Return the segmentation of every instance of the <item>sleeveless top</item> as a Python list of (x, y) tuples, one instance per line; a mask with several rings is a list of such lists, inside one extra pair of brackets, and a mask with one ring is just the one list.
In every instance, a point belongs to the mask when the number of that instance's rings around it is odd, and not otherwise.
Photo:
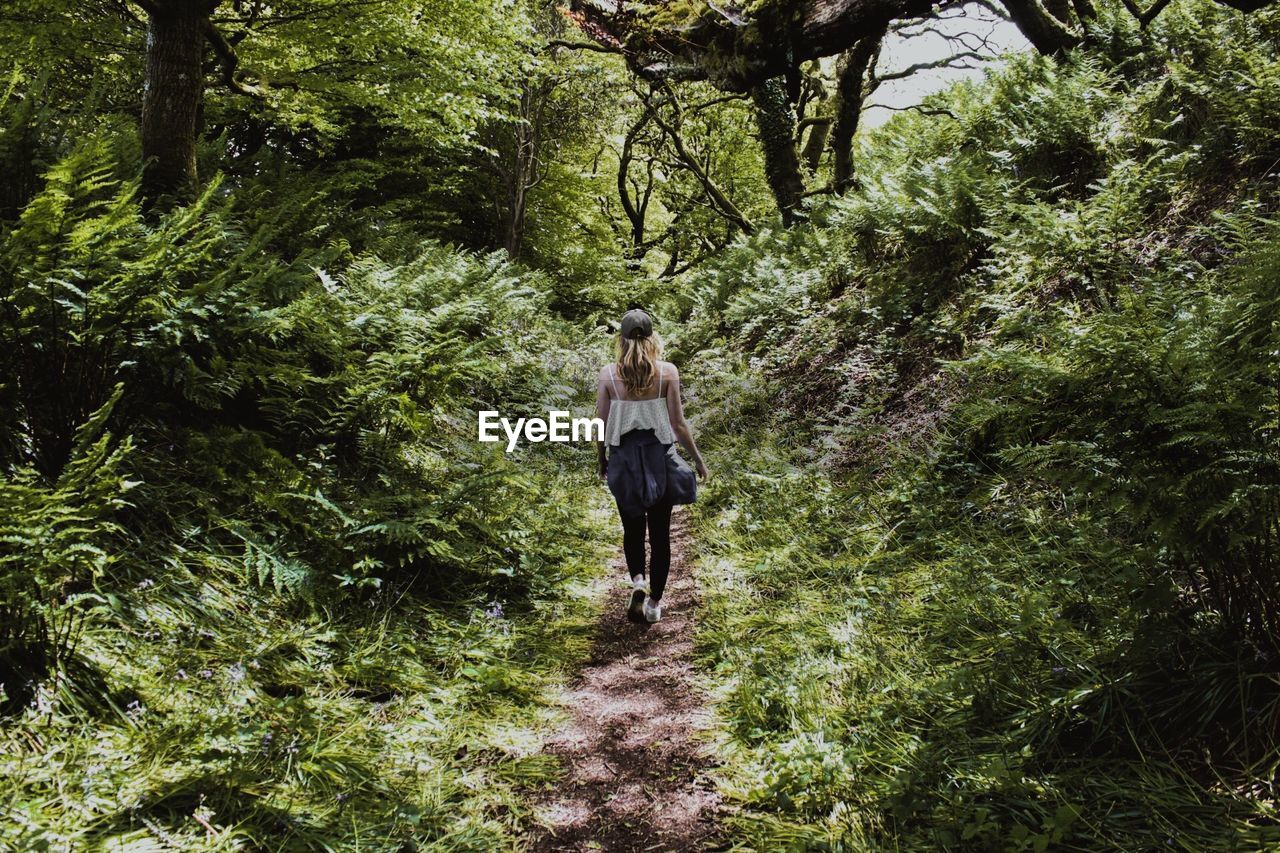
[(644, 400), (624, 400), (619, 389), (616, 365), (610, 365), (610, 380), (614, 389), (615, 397), (611, 402), (606, 426), (605, 443), (610, 446), (619, 446), (624, 433), (639, 429), (651, 429), (660, 444), (674, 444), (675, 437), (662, 387), (663, 381), (661, 369), (658, 373), (658, 397)]

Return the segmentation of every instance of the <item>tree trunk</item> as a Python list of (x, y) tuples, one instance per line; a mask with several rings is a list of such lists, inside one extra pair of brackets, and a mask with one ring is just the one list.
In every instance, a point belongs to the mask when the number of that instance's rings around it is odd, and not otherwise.
[[(1046, 56), (1058, 55), (1078, 45), (1082, 39), (1080, 34), (1073, 29), (1069, 23), (1056, 17), (1037, 0), (1003, 0), (1003, 4), (1009, 14), (1011, 20), (1037, 51)], [(1061, 9), (1065, 5), (1059, 2), (1055, 7)]]
[(40, 187), (40, 172), (37, 166), (40, 153), (36, 98), (29, 95), (14, 95), (16, 106), (14, 118), (7, 131), (0, 135), (0, 167), (6, 178), (0, 185), (0, 221), (16, 221), (27, 204), (37, 193)]
[(794, 144), (796, 117), (787, 96), (786, 85), (782, 77), (774, 77), (753, 88), (752, 93), (759, 135), (764, 155), (766, 177), (775, 197), (784, 225), (789, 226), (800, 218), (799, 207), (804, 191), (799, 159)]
[(852, 183), (855, 169), (852, 156), (852, 142), (859, 124), (865, 97), (864, 85), (868, 68), (877, 54), (883, 37), (883, 31), (869, 35), (860, 40), (842, 56), (839, 66), (837, 82), (836, 115), (831, 135), (831, 145), (833, 152), (833, 186), (837, 194), (842, 194)]
[(826, 117), (812, 121), (800, 155), (806, 169), (810, 175), (816, 174), (819, 167), (822, 153), (825, 149), (829, 138), (832, 121)]
[[(633, 201), (630, 190), (630, 172), (634, 157), (634, 147), (636, 139), (650, 118), (651, 109), (647, 108), (640, 118), (633, 124), (626, 134), (619, 159), (616, 182), (621, 204), (631, 229), (631, 251), (633, 255), (641, 251), (645, 238), (648, 196), (647, 192)], [(647, 186), (652, 187), (652, 172), (650, 168)]]
[(141, 137), (144, 162), (142, 181), (143, 197), (152, 205), (167, 196), (179, 201), (191, 198), (197, 189), (196, 142), (204, 89), (202, 64), (205, 42), (203, 27), (215, 3), (210, 0), (172, 0), (162, 5), (156, 3), (148, 18), (145, 77), (142, 108)]
[[(528, 188), (523, 179), (512, 184), (508, 189), (508, 204), (504, 212), (503, 233), (503, 246), (510, 260), (514, 261), (519, 259), (523, 246), (527, 206)], [(524, 175), (524, 170), (520, 169), (518, 173)]]

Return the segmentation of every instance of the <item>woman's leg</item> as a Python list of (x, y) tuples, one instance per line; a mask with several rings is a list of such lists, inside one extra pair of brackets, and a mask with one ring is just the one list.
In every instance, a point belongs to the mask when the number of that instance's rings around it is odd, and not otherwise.
[(660, 601), (667, 581), (670, 564), (670, 523), (673, 506), (670, 502), (653, 506), (647, 512), (650, 552), (650, 596), (655, 602)]
[(628, 570), (632, 579), (645, 576), (645, 533), (646, 517), (643, 513), (635, 516), (621, 516), (623, 527), (623, 544), (625, 558)]

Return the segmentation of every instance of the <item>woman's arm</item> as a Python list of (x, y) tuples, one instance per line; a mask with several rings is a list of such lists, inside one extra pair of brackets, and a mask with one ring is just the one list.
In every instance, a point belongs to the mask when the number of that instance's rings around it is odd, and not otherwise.
[[(598, 377), (596, 405), (596, 416), (607, 425), (611, 399), (609, 377), (609, 367), (607, 364), (601, 371)], [(597, 443), (598, 472), (600, 477), (604, 478), (607, 473), (607, 460), (605, 442), (602, 440)]]
[(692, 457), (699, 478), (705, 480), (709, 473), (697, 447), (683, 411), (681, 385), (678, 371), (674, 365), (669, 365), (669, 373), (663, 378), (668, 388), (666, 396), (668, 412), (672, 426), (677, 438)]

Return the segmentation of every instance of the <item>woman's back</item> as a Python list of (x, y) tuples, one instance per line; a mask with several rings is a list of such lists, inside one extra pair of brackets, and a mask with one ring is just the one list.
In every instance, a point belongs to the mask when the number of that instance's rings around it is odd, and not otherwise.
[[(674, 365), (661, 360), (661, 342), (653, 332), (651, 318), (643, 311), (635, 308), (624, 315), (620, 324), (617, 361), (600, 370), (597, 385), (597, 416), (605, 421), (605, 440), (598, 445), (599, 472), (615, 498), (624, 529), (624, 551), (633, 589), (628, 614), (633, 618), (654, 622), (661, 618), (661, 600), (670, 564), (670, 518), (675, 503), (692, 503), (697, 495), (694, 474), (675, 450), (677, 439), (695, 457), (698, 475), (705, 478), (706, 471), (683, 413), (679, 372)], [(645, 596), (645, 530), (651, 539), (650, 573), (653, 580)]]
[(638, 429), (651, 429), (659, 443), (672, 444), (676, 440), (672, 426), (667, 395), (670, 388), (667, 379), (668, 369), (674, 370), (668, 362), (658, 361), (654, 389), (655, 396), (643, 398), (628, 398), (626, 387), (618, 375), (616, 365), (609, 365), (606, 369), (612, 394), (606, 426), (605, 444), (617, 447), (626, 433)]

